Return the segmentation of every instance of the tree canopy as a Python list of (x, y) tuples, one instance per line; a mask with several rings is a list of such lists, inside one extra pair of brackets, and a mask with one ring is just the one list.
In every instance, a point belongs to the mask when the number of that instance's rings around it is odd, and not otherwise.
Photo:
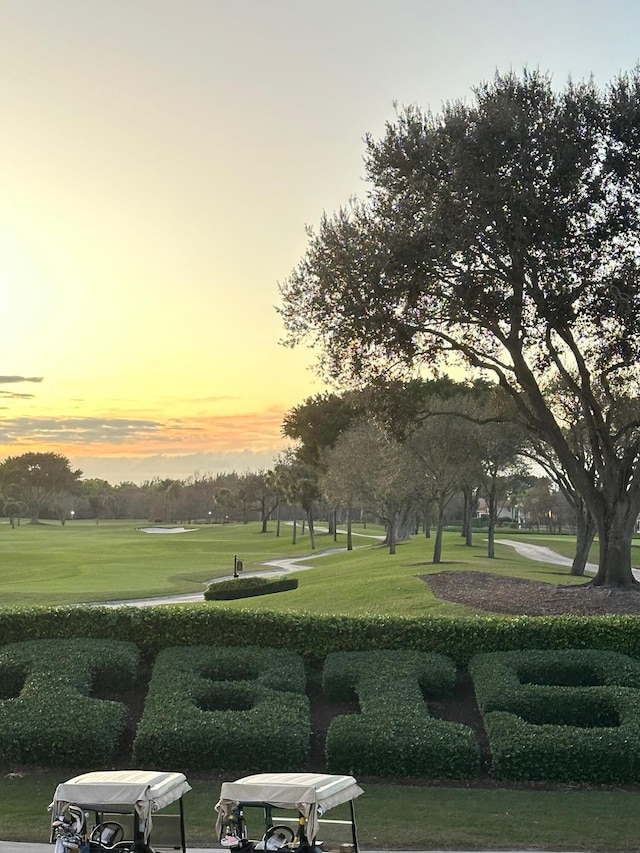
[(32, 522), (36, 523), (43, 507), (57, 500), (63, 494), (76, 492), (79, 487), (82, 470), (72, 470), (68, 459), (64, 456), (50, 452), (42, 453), (30, 452), (18, 456), (8, 457), (0, 464), (0, 482), (6, 488), (12, 489), (15, 496), (19, 497), (26, 507), (31, 517)]
[[(459, 362), (494, 379), (510, 397), (518, 419), (534, 435), (547, 442), (596, 522), (600, 544), (600, 565), (595, 584), (632, 586), (630, 542), (640, 505), (640, 409), (637, 365), (640, 350), (640, 71), (618, 77), (602, 92), (590, 81), (554, 90), (549, 76), (539, 72), (501, 75), (475, 89), (472, 103), (453, 102), (437, 116), (413, 106), (402, 109), (381, 140), (367, 139), (366, 164), (369, 194), (321, 221), (318, 233), (310, 232), (308, 251), (288, 280), (281, 285), (281, 312), (291, 346), (303, 341), (319, 347), (322, 372), (344, 382), (423, 365), (445, 367)], [(589, 464), (574, 454), (554, 389), (561, 385), (575, 400), (591, 451)]]
[(340, 434), (353, 423), (358, 414), (358, 407), (346, 396), (332, 393), (324, 393), (310, 397), (286, 413), (282, 426), (282, 434), (299, 442), (298, 454), (301, 460), (316, 466), (320, 464), (323, 452), (334, 446)]

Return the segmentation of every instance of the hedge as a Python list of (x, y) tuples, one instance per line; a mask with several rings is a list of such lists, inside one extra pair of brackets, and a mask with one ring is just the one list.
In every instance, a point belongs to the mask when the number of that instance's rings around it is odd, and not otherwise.
[(164, 605), (157, 608), (107, 607), (8, 608), (0, 610), (0, 643), (10, 643), (25, 639), (85, 637), (101, 638), (113, 636), (136, 643), (144, 653), (152, 656), (165, 647), (189, 645), (223, 645), (232, 637), (237, 644), (286, 648), (301, 654), (309, 663), (320, 663), (329, 653), (383, 648), (436, 652), (450, 656), (458, 667), (464, 667), (476, 653), (525, 649), (580, 648), (608, 649), (640, 658), (640, 620), (633, 615), (592, 617), (572, 616), (545, 617), (503, 616), (450, 618), (444, 617), (405, 618), (390, 615), (357, 617), (254, 611), (205, 604)]
[(52, 766), (57, 764), (71, 767), (96, 766), (109, 762), (116, 753), (127, 720), (128, 710), (122, 703), (92, 698), (90, 694), (95, 686), (117, 693), (133, 682), (138, 668), (139, 652), (132, 643), (108, 640), (71, 640), (29, 641), (6, 645), (0, 651), (0, 751), (5, 762)]
[(236, 578), (217, 582), (209, 585), (205, 591), (204, 596), (205, 600), (230, 600), (276, 593), (296, 589), (298, 585), (298, 579), (291, 577), (266, 578), (262, 577), (248, 577), (246, 578)]
[(306, 676), (302, 659), (294, 653), (267, 648), (201, 646), (167, 649), (160, 653), (154, 667), (148, 696), (133, 747), (133, 761), (138, 766), (179, 766), (186, 769), (205, 771), (230, 769), (295, 771), (303, 769), (309, 753), (311, 726), (309, 702), (305, 694)]
[[(244, 611), (219, 611), (236, 626), (228, 635), (244, 644), (226, 648), (224, 638), (209, 635), (206, 644), (164, 650), (157, 659), (147, 703), (134, 746), (134, 762), (140, 766), (179, 766), (196, 770), (304, 770), (308, 758), (311, 724), (302, 657), (267, 643), (259, 647), (243, 645), (278, 616), (271, 639), (279, 644), (282, 634), (302, 638), (302, 626), (318, 639), (333, 621), (345, 645), (356, 644), (380, 621), (270, 614), (248, 614)], [(600, 784), (640, 784), (640, 660), (600, 649), (532, 649), (475, 655), (470, 665), (492, 752), (492, 774), (498, 779)], [(118, 747), (128, 711), (120, 703), (93, 699), (92, 693), (121, 692), (136, 676), (139, 652), (130, 641), (52, 638), (9, 644), (0, 649), (0, 745), (5, 763), (89, 767), (109, 765)], [(330, 699), (338, 701), (359, 700), (362, 714), (335, 718), (326, 741), (330, 770), (365, 775), (471, 778), (478, 772), (478, 747), (468, 728), (430, 718), (425, 700), (452, 687), (456, 678), (453, 662), (435, 654), (387, 649), (370, 652), (332, 652), (325, 662), (323, 682)], [(155, 608), (153, 617), (126, 607), (134, 618), (126, 620), (121, 610), (111, 624), (147, 630), (165, 624), (169, 633), (187, 629), (183, 614), (196, 615), (196, 636), (210, 623), (202, 617), (208, 605), (191, 608)], [(623, 618), (588, 618), (596, 638), (603, 638)], [(82, 609), (42, 610), (48, 620), (68, 612), (79, 616), (67, 623), (70, 628), (86, 625)], [(529, 619), (512, 621), (510, 639), (532, 631)], [(482, 643), (493, 637), (487, 627), (495, 620), (474, 620)], [(390, 620), (390, 634), (380, 636), (380, 643), (395, 635), (399, 620)], [(98, 622), (103, 628), (111, 611), (100, 608)], [(443, 638), (447, 620), (422, 620), (439, 624)], [(40, 612), (28, 614), (41, 629)], [(561, 620), (569, 634), (575, 620)], [(320, 652), (306, 657), (313, 664)], [(420, 620), (400, 620), (405, 624), (417, 624)], [(415, 645), (425, 637), (412, 637)]]
[(327, 734), (326, 747), (328, 769), (333, 772), (360, 775), (393, 776), (420, 776), (430, 778), (471, 778), (478, 775), (480, 763), (479, 748), (473, 732), (469, 727), (432, 718), (424, 701), (425, 696), (440, 697), (450, 692), (456, 682), (456, 671), (453, 662), (441, 655), (415, 652), (389, 651), (374, 651), (367, 653), (334, 653), (326, 659), (323, 675), (323, 686), (328, 698), (338, 701), (358, 697), (361, 711), (359, 715), (339, 716), (332, 721)]
[(623, 655), (597, 650), (564, 650), (481, 654), (472, 660), (470, 668), (492, 753), (491, 774), (499, 779), (566, 782), (583, 782), (599, 784), (640, 782), (640, 662)]

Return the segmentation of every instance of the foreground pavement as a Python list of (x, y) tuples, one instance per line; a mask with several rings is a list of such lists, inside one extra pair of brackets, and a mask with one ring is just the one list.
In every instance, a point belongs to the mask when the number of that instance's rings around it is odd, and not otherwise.
[[(54, 853), (55, 847), (53, 844), (45, 843), (23, 843), (0, 841), (0, 853)], [(187, 847), (188, 853), (222, 853), (224, 848), (201, 848)]]

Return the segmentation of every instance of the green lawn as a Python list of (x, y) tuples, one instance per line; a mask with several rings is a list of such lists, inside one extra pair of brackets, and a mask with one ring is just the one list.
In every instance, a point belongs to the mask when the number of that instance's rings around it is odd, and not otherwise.
[(168, 535), (142, 533), (139, 528), (147, 526), (144, 522), (117, 521), (96, 523), (76, 521), (63, 525), (52, 523), (37, 525), (22, 524), (12, 530), (8, 524), (0, 525), (0, 558), (3, 568), (0, 579), (0, 600), (4, 605), (27, 604), (64, 604), (202, 591), (207, 580), (232, 573), (235, 552), (249, 564), (277, 556), (294, 556), (306, 553), (308, 541), (296, 549), (291, 546), (289, 536), (278, 539), (272, 534), (260, 535), (258, 525), (200, 525), (192, 532)]
[[(264, 560), (305, 556), (311, 552), (308, 534), (298, 536), (297, 546), (291, 545), (291, 528), (283, 525), (281, 537), (275, 535), (275, 523), (262, 535), (258, 524), (200, 525), (193, 532), (167, 535), (141, 533), (142, 522), (75, 522), (65, 524), (22, 525), (12, 530), (7, 523), (0, 526), (0, 601), (6, 605), (34, 604), (49, 605), (140, 598), (202, 591), (208, 580), (232, 573), (234, 554), (244, 562), (245, 571), (265, 569)], [(299, 589), (284, 594), (210, 605), (276, 610), (287, 609), (350, 614), (389, 612), (408, 616), (430, 614), (458, 615), (472, 612), (464, 607), (437, 601), (419, 576), (434, 571), (479, 570), (558, 583), (577, 582), (568, 576), (567, 569), (519, 558), (509, 546), (497, 545), (495, 560), (487, 559), (485, 535), (476, 533), (473, 548), (466, 547), (458, 533), (445, 533), (442, 564), (435, 566), (431, 563), (433, 540), (420, 536), (399, 545), (397, 554), (392, 556), (372, 537), (381, 530), (371, 526), (359, 529), (354, 552), (330, 553), (335, 547), (344, 549), (347, 537), (339, 535), (336, 543), (327, 533), (317, 534), (317, 553), (328, 552), (305, 563), (313, 568), (298, 573)], [(569, 552), (572, 545), (568, 537), (522, 537)]]
[[(403, 785), (380, 785), (363, 782), (364, 795), (356, 803), (360, 845), (363, 849), (418, 850), (522, 849), (588, 851), (636, 851), (640, 824), (636, 806), (638, 793), (630, 791), (567, 790), (553, 791), (509, 790), (484, 790), (446, 787), (422, 787)], [(34, 771), (15, 777), (4, 776), (0, 781), (0, 840), (48, 842), (49, 820), (47, 809), (57, 784), (72, 774), (49, 771)], [(185, 818), (188, 850), (196, 846), (218, 846), (214, 833), (215, 814), (213, 808), (220, 792), (220, 782), (189, 777), (194, 790), (185, 796)], [(337, 810), (327, 817), (338, 817)]]
[[(405, 616), (440, 615), (468, 615), (474, 612), (470, 608), (437, 600), (421, 577), (432, 572), (467, 570), (486, 571), (504, 575), (513, 575), (553, 583), (584, 583), (585, 579), (569, 577), (567, 568), (533, 561), (517, 555), (510, 546), (496, 545), (496, 559), (486, 558), (486, 540), (482, 533), (476, 534), (472, 548), (465, 546), (458, 532), (447, 532), (444, 537), (443, 562), (435, 567), (432, 562), (433, 540), (418, 536), (407, 542), (399, 543), (396, 555), (389, 555), (388, 550), (378, 544), (358, 544), (353, 552), (330, 553), (305, 563), (313, 568), (298, 573), (299, 588), (286, 594), (212, 604), (218, 606), (272, 610), (305, 610), (311, 612), (355, 615), (369, 613), (392, 613)], [(317, 541), (319, 549), (346, 545), (342, 535), (335, 544), (332, 537), (325, 536)]]

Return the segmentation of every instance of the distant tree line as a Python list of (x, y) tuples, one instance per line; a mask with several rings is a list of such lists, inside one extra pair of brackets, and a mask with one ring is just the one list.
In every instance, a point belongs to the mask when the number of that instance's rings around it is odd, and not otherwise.
[(271, 473), (263, 471), (200, 476), (196, 474), (186, 479), (154, 478), (139, 484), (127, 481), (114, 485), (104, 479), (94, 478), (83, 479), (81, 470), (72, 470), (70, 462), (65, 456), (53, 453), (28, 453), (9, 458), (0, 463), (0, 504), (13, 527), (23, 518), (34, 524), (44, 519), (57, 519), (63, 524), (70, 519), (144, 519), (159, 523), (208, 523), (245, 522), (269, 518), (278, 500), (271, 485)]

